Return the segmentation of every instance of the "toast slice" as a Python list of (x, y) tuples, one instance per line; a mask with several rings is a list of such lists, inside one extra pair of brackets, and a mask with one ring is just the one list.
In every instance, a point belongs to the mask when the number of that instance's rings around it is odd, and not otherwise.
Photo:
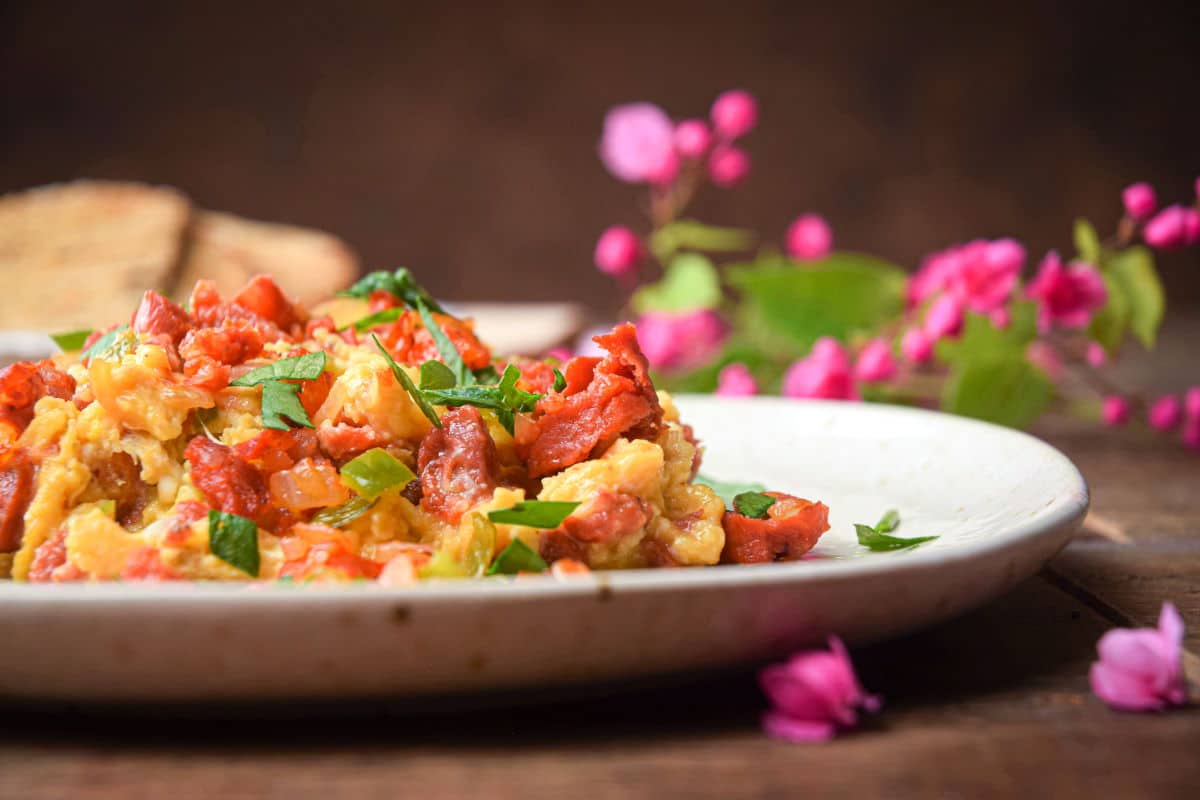
[(358, 257), (338, 238), (320, 231), (286, 225), (253, 221), (220, 212), (198, 211), (193, 215), (184, 262), (175, 285), (175, 296), (181, 300), (187, 297), (196, 281), (203, 278), (214, 280), (221, 295), (230, 298), (251, 278), (259, 274), (270, 274), (291, 297), (310, 307), (351, 283), (358, 275)]
[(146, 288), (165, 290), (171, 287), (191, 212), (189, 201), (175, 189), (138, 184), (97, 181), (78, 181), (41, 187), (0, 197), (0, 280), (5, 288), (0, 294), (0, 327), (51, 330), (97, 328), (128, 320)]

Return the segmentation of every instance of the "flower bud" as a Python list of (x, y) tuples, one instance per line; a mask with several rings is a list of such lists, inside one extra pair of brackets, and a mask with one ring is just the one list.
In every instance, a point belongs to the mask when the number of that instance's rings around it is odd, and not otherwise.
[(733, 397), (755, 396), (758, 392), (757, 383), (747, 367), (743, 364), (737, 362), (726, 365), (720, 372), (718, 376), (718, 385), (714, 393), (720, 396)]
[(961, 331), (964, 315), (964, 311), (961, 301), (952, 295), (946, 294), (938, 298), (932, 305), (927, 313), (924, 324), (924, 331), (933, 340), (955, 336)]
[(1087, 363), (1094, 368), (1098, 368), (1104, 366), (1108, 361), (1108, 356), (1107, 352), (1103, 346), (1095, 342), (1091, 342), (1087, 345), (1085, 357)]
[(726, 141), (732, 141), (750, 132), (757, 124), (757, 104), (753, 96), (742, 90), (732, 90), (723, 93), (717, 97), (711, 109), (710, 114), (714, 129), (718, 137)]
[(1102, 418), (1106, 425), (1117, 426), (1125, 424), (1131, 416), (1131, 407), (1129, 402), (1126, 398), (1116, 395), (1112, 395), (1104, 398), (1102, 408)]
[(1180, 421), (1182, 417), (1182, 405), (1177, 397), (1172, 394), (1158, 398), (1151, 406), (1148, 415), (1149, 424), (1157, 430), (1166, 431), (1173, 429)]
[(913, 327), (904, 333), (901, 343), (901, 350), (905, 358), (910, 362), (915, 364), (926, 363), (933, 355), (933, 342), (920, 328)]
[(855, 376), (859, 381), (874, 382), (881, 382), (892, 378), (896, 373), (897, 367), (891, 351), (891, 346), (887, 340), (882, 338), (877, 338), (868, 343), (861, 352), (855, 365)]
[(600, 271), (615, 277), (620, 277), (632, 274), (637, 268), (642, 256), (641, 244), (637, 236), (630, 228), (623, 226), (612, 226), (605, 230), (599, 238), (595, 246), (594, 257), (595, 264)]
[(798, 260), (815, 260), (823, 258), (830, 252), (832, 245), (832, 232), (828, 224), (820, 215), (809, 213), (800, 216), (793, 221), (787, 230), (785, 246), (789, 255)]
[(684, 158), (695, 159), (702, 157), (709, 147), (711, 142), (711, 135), (707, 125), (701, 120), (691, 119), (680, 122), (675, 129), (674, 136), (674, 145), (678, 154)]
[(1143, 231), (1143, 237), (1147, 244), (1158, 249), (1166, 250), (1175, 249), (1183, 246), (1187, 240), (1188, 231), (1187, 210), (1179, 205), (1173, 205), (1164, 209), (1147, 222)]
[(718, 145), (710, 154), (708, 164), (709, 177), (716, 186), (723, 188), (731, 188), (741, 182), (748, 174), (750, 170), (750, 158), (746, 152), (736, 147), (729, 145)]
[(1157, 209), (1157, 200), (1155, 192), (1151, 185), (1145, 182), (1139, 182), (1126, 187), (1122, 193), (1122, 199), (1125, 210), (1129, 217), (1139, 222), (1148, 218)]

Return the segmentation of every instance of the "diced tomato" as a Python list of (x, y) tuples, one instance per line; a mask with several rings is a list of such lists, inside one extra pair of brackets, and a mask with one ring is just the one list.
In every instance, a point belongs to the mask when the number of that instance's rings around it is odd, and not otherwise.
[(50, 360), (38, 362), (16, 362), (0, 370), (0, 437), (14, 438), (26, 428), (34, 415), (34, 406), (42, 397), (50, 396), (65, 400), (72, 397), (76, 388), (75, 380), (68, 374), (56, 368)]
[(0, 444), (0, 553), (15, 551), (20, 547), (24, 530), (24, 514), (34, 494), (34, 467), (23, 448)]
[(372, 313), (376, 313), (391, 308), (398, 307), (401, 303), (400, 299), (390, 292), (385, 290), (375, 290), (368, 295), (368, 310)]
[(551, 394), (537, 403), (533, 425), (520, 428), (516, 439), (518, 451), (528, 462), (531, 477), (544, 477), (601, 452), (619, 437), (655, 439), (661, 429), (663, 412), (648, 373), (648, 364), (637, 343), (636, 330), (632, 324), (624, 323), (610, 333), (593, 338), (608, 354), (601, 360), (577, 358), (568, 363), (565, 375), (568, 385), (561, 394)]
[(335, 321), (331, 316), (326, 315), (322, 317), (314, 319), (310, 319), (305, 325), (304, 334), (306, 338), (313, 338), (319, 331), (335, 332), (337, 328)]
[(204, 436), (196, 436), (184, 451), (184, 458), (191, 463), (191, 480), (214, 508), (253, 520), (265, 528), (270, 519), (269, 496), (263, 473), (233, 449), (212, 441)]
[(469, 508), (490, 497), (499, 484), (496, 446), (488, 432), (478, 409), (471, 405), (447, 409), (441, 418), (443, 427), (432, 430), (422, 441), (418, 456), (418, 464), (423, 495), (421, 501), (421, 507), (454, 525)]
[(186, 364), (196, 359), (207, 358), (224, 365), (237, 365), (260, 354), (267, 339), (259, 328), (234, 321), (225, 324), (220, 327), (205, 327), (189, 331), (180, 344), (179, 351)]
[(555, 561), (551, 564), (550, 571), (553, 576), (557, 578), (567, 578), (576, 576), (590, 575), (591, 571), (587, 565), (581, 561), (569, 558), (563, 558)]
[(813, 548), (819, 539), (829, 528), (828, 509), (823, 503), (814, 502), (777, 492), (765, 492), (778, 501), (769, 508), (765, 519), (751, 518), (732, 511), (726, 511), (722, 523), (727, 537), (721, 559), (723, 563), (763, 563), (773, 561), (795, 560)]
[(303, 381), (292, 381), (302, 386), (299, 395), (299, 401), (311, 419), (326, 400), (333, 384), (334, 379), (332, 373), (324, 372), (315, 379)]
[(365, 451), (383, 444), (384, 440), (376, 430), (368, 426), (359, 427), (341, 423), (334, 425), (323, 425), (317, 429), (317, 435), (321, 450), (337, 464), (343, 464)]
[(312, 509), (337, 506), (349, 499), (350, 490), (340, 481), (338, 471), (328, 459), (308, 457), (300, 460), (291, 467), (272, 474), (268, 481), (270, 495), (273, 503), (292, 512), (300, 512)]
[[(394, 322), (380, 328), (380, 340), (398, 362), (415, 366), (430, 360), (442, 360), (432, 335), (424, 326), (417, 311), (408, 311)], [(470, 323), (444, 314), (434, 313), (433, 317), (447, 337), (455, 347), (466, 366), (471, 369), (482, 369), (491, 362), (491, 351), (476, 337)]]
[(82, 571), (67, 562), (66, 529), (59, 529), (34, 550), (34, 554), (27, 577), (30, 582), (64, 582), (81, 580), (86, 576)]
[(328, 572), (335, 572), (330, 577), (345, 579), (354, 579), (358, 578), (373, 579), (377, 578), (382, 570), (382, 565), (372, 560), (364, 558), (352, 552), (342, 543), (335, 541), (326, 541), (310, 545), (301, 559), (286, 560), (280, 571), (280, 577), (289, 577), (295, 580), (319, 579)]
[(178, 344), (191, 326), (191, 317), (184, 309), (153, 290), (145, 291), (142, 301), (132, 317), (131, 327), (136, 333), (154, 336), (165, 336), (172, 344)]
[(301, 459), (313, 457), (318, 453), (318, 441), (316, 433), (312, 429), (297, 428), (286, 431), (267, 429), (247, 441), (235, 445), (233, 449), (242, 457), (268, 474), (289, 468)]
[(166, 545), (179, 546), (185, 543), (191, 535), (191, 527), (194, 522), (205, 517), (209, 509), (201, 503), (189, 500), (178, 502), (170, 515), (170, 523), (164, 538)]
[(518, 359), (513, 362), (521, 372), (521, 377), (517, 383), (517, 388), (523, 391), (541, 394), (548, 394), (552, 392), (556, 377), (554, 373), (554, 367), (544, 361), (529, 359)]
[(303, 323), (305, 315), (284, 293), (271, 276), (259, 275), (250, 280), (248, 284), (238, 293), (233, 302), (237, 305), (249, 310), (261, 318), (274, 324), (282, 331), (290, 331), (299, 324)]
[(145, 546), (134, 550), (127, 559), (120, 574), (121, 581), (145, 581), (178, 580), (184, 577), (176, 572), (163, 561), (160, 553), (155, 547)]

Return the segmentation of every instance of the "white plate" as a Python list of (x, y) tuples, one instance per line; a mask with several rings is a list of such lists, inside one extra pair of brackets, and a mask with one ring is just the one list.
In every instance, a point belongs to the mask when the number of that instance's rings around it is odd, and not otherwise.
[[(1087, 510), (1088, 492), (1079, 472), (1060, 452), (1025, 434), (961, 418), (895, 407), (753, 398), (684, 397), (680, 409), (707, 445), (704, 473), (718, 479), (754, 481), (828, 503), (833, 527), (809, 558), (799, 563), (614, 572), (559, 582), (541, 576), (515, 582), (450, 582), (390, 591), (365, 584), (341, 586), (137, 585), (0, 585), (0, 696), (158, 700), (404, 695), (557, 685), (639, 677), (724, 666), (778, 655), (834, 632), (855, 644), (892, 637), (949, 617), (987, 600), (1034, 573), (1065, 544)], [(870, 553), (856, 545), (852, 523), (871, 523), (893, 506), (904, 520), (896, 535), (940, 534), (940, 539), (906, 551)]]

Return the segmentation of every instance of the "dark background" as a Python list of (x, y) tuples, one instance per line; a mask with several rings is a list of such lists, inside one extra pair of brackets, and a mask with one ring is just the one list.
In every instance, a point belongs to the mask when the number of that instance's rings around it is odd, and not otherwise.
[[(612, 104), (645, 99), (661, 103), (674, 117), (703, 116), (718, 91), (743, 86), (761, 100), (761, 127), (745, 141), (756, 163), (750, 181), (732, 192), (708, 191), (695, 213), (711, 222), (753, 226), (775, 240), (796, 213), (816, 209), (829, 217), (841, 247), (871, 251), (912, 266), (924, 252), (978, 235), (1016, 234), (1037, 253), (1051, 246), (1069, 248), (1072, 217), (1086, 214), (1110, 232), (1118, 215), (1120, 187), (1139, 178), (1152, 181), (1166, 201), (1188, 201), (1200, 166), (1200, 4), (1002, 3), (980, 7), (839, 3), (822, 8), (746, 0), (738, 3), (460, 4), (366, 2), (310, 7), (297, 4), (157, 4), (8, 2), (0, 10), (0, 192), (84, 175), (175, 184), (203, 206), (327, 229), (348, 239), (370, 266), (411, 265), (435, 292), (452, 297), (578, 299), (601, 309), (615, 300), (615, 290), (589, 266), (595, 236), (609, 223), (640, 223), (638, 191), (607, 176), (594, 154), (603, 113)], [(1196, 302), (1200, 289), (1195, 253), (1163, 259), (1173, 302)]]

